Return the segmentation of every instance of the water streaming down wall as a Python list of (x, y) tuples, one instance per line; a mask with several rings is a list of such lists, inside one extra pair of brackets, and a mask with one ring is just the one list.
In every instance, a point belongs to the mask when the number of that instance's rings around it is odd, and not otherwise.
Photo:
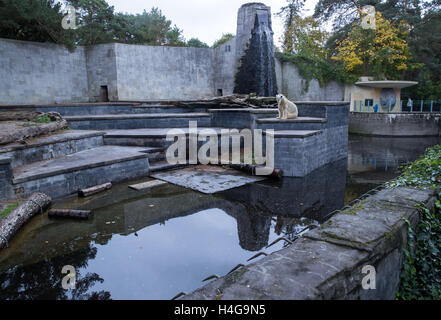
[[(256, 93), (260, 96), (275, 96), (278, 90), (277, 85), (275, 68), (273, 34), (270, 8), (260, 4), (250, 4), (252, 6), (242, 7), (239, 13), (238, 32), (238, 42), (245, 40), (240, 36), (241, 19), (241, 15), (254, 15), (254, 24), (251, 31), (251, 38), (247, 41), (246, 48), (239, 43), (237, 46), (239, 51), (237, 52), (238, 64), (238, 70), (235, 77), (235, 88), (234, 92), (242, 94)], [(246, 27), (242, 27), (243, 31), (246, 32)], [(242, 18), (245, 20), (246, 25), (246, 18)]]

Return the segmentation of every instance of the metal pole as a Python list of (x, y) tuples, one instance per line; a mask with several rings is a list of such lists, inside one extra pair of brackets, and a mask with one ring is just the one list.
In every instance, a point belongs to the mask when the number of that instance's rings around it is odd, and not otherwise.
[(423, 108), (424, 100), (421, 100), (421, 110), (419, 111), (423, 112)]
[(433, 100), (431, 100), (431, 106), (430, 111), (432, 114), (433, 110)]
[(400, 112), (403, 112), (403, 102), (401, 99), (400, 104)]

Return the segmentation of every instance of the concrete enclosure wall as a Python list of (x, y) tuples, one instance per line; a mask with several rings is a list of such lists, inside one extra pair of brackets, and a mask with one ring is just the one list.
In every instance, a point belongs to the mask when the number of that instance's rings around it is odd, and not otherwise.
[(284, 95), (290, 99), (296, 101), (343, 101), (345, 96), (345, 87), (335, 81), (333, 81), (321, 87), (318, 80), (314, 79), (309, 82), (300, 75), (297, 67), (291, 63), (279, 63), (276, 66), (276, 73), (279, 72), (279, 92), (281, 90)]
[(349, 118), (349, 132), (355, 134), (369, 135), (386, 136), (439, 136), (441, 133), (441, 114), (427, 113), (375, 113), (351, 112)]
[(53, 44), (29, 42), (1, 39), (0, 44), (0, 105), (62, 103), (73, 102), (88, 102), (88, 86), (85, 49), (81, 47), (70, 53), (65, 47)]
[(116, 60), (118, 79), (118, 97), (120, 101), (129, 100), (170, 99), (190, 99), (213, 96), (214, 91), (213, 74), (214, 51), (210, 49), (198, 48), (188, 48), (143, 46), (133, 45), (116, 44)]

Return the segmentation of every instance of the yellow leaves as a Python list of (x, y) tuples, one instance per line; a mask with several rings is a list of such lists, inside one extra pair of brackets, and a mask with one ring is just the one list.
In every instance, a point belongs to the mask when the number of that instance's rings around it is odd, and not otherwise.
[(353, 25), (352, 29), (345, 40), (337, 42), (337, 54), (332, 59), (343, 63), (346, 70), (350, 72), (356, 71), (357, 68), (363, 66), (365, 70), (372, 70), (372, 66), (380, 66), (385, 70), (398, 71), (407, 70), (410, 58), (410, 54), (406, 38), (409, 32), (409, 26), (405, 23), (401, 22), (398, 26), (383, 18), (382, 13), (376, 12), (376, 30), (364, 30), (360, 25)]

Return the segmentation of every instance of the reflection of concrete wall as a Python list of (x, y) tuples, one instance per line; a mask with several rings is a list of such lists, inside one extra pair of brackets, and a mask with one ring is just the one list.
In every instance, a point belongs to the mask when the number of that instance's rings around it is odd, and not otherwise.
[(280, 216), (303, 217), (317, 220), (321, 220), (329, 213), (344, 206), (344, 197), (346, 182), (347, 159), (344, 159), (327, 165), (317, 170), (302, 178), (284, 178), (279, 181), (270, 181), (263, 183), (256, 183), (239, 188), (222, 192), (221, 195), (230, 200), (239, 201), (249, 204), (248, 211), (256, 215), (269, 216)]
[(397, 137), (389, 138), (362, 136), (353, 135), (349, 141), (349, 171), (354, 172), (369, 171), (369, 169), (384, 169), (392, 167), (398, 169), (398, 166), (413, 161), (425, 152), (426, 148), (433, 146), (441, 142), (441, 138), (435, 137)]
[(436, 136), (440, 135), (440, 120), (441, 114), (419, 113), (406, 114), (400, 113), (389, 114), (383, 113), (367, 113), (351, 112), (349, 119), (349, 131), (352, 133), (368, 135), (391, 136)]

